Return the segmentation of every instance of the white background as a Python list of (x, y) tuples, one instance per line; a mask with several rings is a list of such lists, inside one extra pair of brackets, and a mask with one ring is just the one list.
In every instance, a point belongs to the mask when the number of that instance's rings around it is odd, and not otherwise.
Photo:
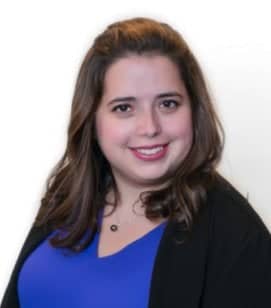
[(66, 132), (74, 84), (80, 64), (94, 37), (100, 33), (110, 23), (119, 19), (138, 16), (152, 17), (167, 22), (181, 32), (189, 44), (201, 64), (226, 131), (226, 146), (220, 170), (245, 196), (249, 195), (249, 200), (270, 230), (271, 228), (271, 198), (270, 194), (271, 150), (270, 142), (271, 132), (270, 110), (271, 96), (270, 86), (271, 76), (271, 46), (270, 31), (271, 27), (270, 10), (267, 0), (249, 1), (213, 1), (209, 0), (201, 1), (150, 1), (121, 1), (59, 1), (55, 0), (39, 1), (4, 1), (0, 1), (0, 139), (1, 143), (0, 162), (0, 300), (2, 296), (19, 251), (39, 206), (39, 202), (50, 170), (63, 153), (66, 140)]

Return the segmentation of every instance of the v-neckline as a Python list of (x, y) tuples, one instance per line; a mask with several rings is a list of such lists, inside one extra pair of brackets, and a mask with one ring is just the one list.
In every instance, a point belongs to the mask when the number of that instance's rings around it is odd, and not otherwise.
[(98, 255), (99, 251), (100, 233), (97, 233), (96, 236), (95, 251), (95, 255), (96, 259), (101, 260), (105, 260), (116, 257), (124, 253), (125, 253), (131, 248), (139, 243), (144, 241), (150, 237), (155, 233), (162, 228), (164, 229), (164, 228), (168, 222), (167, 220), (157, 225), (152, 229), (140, 237), (129, 243), (117, 251), (107, 255), (101, 256)]

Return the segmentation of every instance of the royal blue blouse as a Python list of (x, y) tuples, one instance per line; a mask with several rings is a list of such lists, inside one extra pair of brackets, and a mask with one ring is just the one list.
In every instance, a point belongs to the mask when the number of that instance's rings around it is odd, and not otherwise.
[(27, 258), (19, 274), (18, 283), (18, 295), (21, 308), (55, 308), (53, 307), (62, 308), (107, 308), (111, 307), (126, 308), (142, 308), (148, 306), (149, 293), (152, 273), (155, 257), (166, 222), (163, 222), (143, 236), (129, 244), (116, 253), (102, 257), (98, 257), (98, 253), (99, 233), (96, 234), (92, 243), (84, 250), (79, 253), (70, 255), (64, 254), (64, 250), (59, 248), (54, 248), (50, 246), (48, 239), (52, 234), (37, 247)]

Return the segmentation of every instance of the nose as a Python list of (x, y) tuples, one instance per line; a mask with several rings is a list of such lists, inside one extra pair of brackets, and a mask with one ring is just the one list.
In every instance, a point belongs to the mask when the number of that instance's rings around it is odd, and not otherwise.
[(138, 115), (137, 122), (137, 131), (138, 135), (153, 137), (161, 133), (161, 124), (157, 115), (154, 110), (148, 110), (150, 111), (145, 111)]

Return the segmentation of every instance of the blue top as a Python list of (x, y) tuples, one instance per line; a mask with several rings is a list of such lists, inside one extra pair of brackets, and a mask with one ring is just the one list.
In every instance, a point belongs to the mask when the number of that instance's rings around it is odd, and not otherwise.
[(142, 308), (148, 306), (149, 292), (152, 273), (155, 257), (166, 222), (163, 222), (143, 236), (129, 244), (116, 253), (102, 257), (98, 257), (98, 251), (99, 233), (96, 234), (92, 243), (85, 249), (77, 254), (64, 255), (62, 249), (52, 248), (49, 244), (48, 239), (52, 234), (37, 247), (29, 256), (26, 260), (19, 274), (18, 281), (18, 295), (21, 308), (47, 308), (62, 307), (69, 308), (73, 307), (80, 308), (106, 308), (111, 307), (128, 308)]

